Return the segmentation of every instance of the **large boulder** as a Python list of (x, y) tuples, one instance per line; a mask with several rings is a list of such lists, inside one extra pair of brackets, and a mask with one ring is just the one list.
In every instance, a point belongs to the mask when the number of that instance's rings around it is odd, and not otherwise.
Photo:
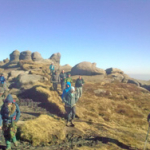
[(31, 57), (31, 51), (27, 50), (28, 51), (24, 51), (20, 53), (20, 55), (19, 59), (22, 60), (32, 60)]
[(126, 83), (131, 83), (136, 85), (139, 86), (140, 86), (140, 85), (138, 81), (138, 80), (132, 78), (128, 79), (128, 82)]
[(5, 63), (9, 63), (9, 59), (7, 58), (2, 61)]
[(45, 77), (39, 75), (31, 74), (20, 74), (17, 78), (17, 82), (16, 80), (17, 84), (17, 88), (23, 87), (27, 89), (32, 87), (33, 85), (34, 84), (38, 82), (42, 82), (47, 81), (49, 80)]
[(28, 74), (28, 71), (18, 70), (11, 70), (13, 71), (9, 72), (9, 80), (10, 80), (17, 77), (18, 75), (23, 74)]
[(106, 68), (106, 73), (109, 74), (117, 73), (121, 74), (125, 73), (123, 71), (117, 68), (108, 68), (107, 70)]
[(43, 60), (43, 59), (40, 53), (36, 52), (35, 52), (33, 53), (32, 54), (32, 60), (35, 61), (39, 61)]
[(117, 73), (113, 73), (109, 75), (107, 75), (115, 80), (120, 81), (118, 82), (123, 82), (124, 76), (123, 74)]
[(67, 65), (60, 66), (59, 70), (60, 68), (60, 71), (64, 70), (66, 72), (70, 72), (72, 68), (69, 64), (65, 64)]
[(106, 74), (105, 70), (101, 69), (96, 67), (96, 63), (84, 62), (82, 62), (74, 66), (71, 70), (71, 75), (105, 75)]
[(53, 61), (55, 63), (60, 64), (61, 54), (59, 53), (54, 53), (49, 59)]
[(10, 63), (18, 63), (19, 62), (20, 52), (17, 50), (13, 51), (10, 55)]

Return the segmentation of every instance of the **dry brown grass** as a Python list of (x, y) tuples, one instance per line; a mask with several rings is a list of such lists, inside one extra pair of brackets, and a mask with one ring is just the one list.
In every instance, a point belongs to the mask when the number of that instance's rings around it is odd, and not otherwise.
[[(80, 118), (75, 120), (75, 131), (81, 131), (76, 133), (80, 136), (89, 135), (94, 136), (105, 137), (117, 140), (125, 145), (133, 147), (135, 149), (142, 149), (145, 139), (147, 131), (148, 126), (146, 118), (149, 112), (150, 102), (150, 92), (145, 92), (141, 89), (132, 84), (120, 83), (107, 83), (103, 84), (99, 83), (86, 83), (83, 88), (83, 94), (77, 103), (77, 116)], [(64, 104), (61, 102), (57, 92), (49, 90), (49, 85), (36, 85), (35, 91), (44, 97), (50, 104), (49, 110), (54, 108), (54, 113), (57, 114), (56, 111), (61, 111), (59, 112), (63, 114), (65, 112), (64, 108)], [(112, 143), (105, 145), (100, 148), (103, 149), (108, 149), (113, 150), (118, 149), (118, 150), (123, 148), (118, 147), (117, 142)], [(98, 89), (102, 89), (108, 92), (101, 94), (97, 94), (93, 92)], [(150, 144), (147, 144), (147, 146), (150, 150)], [(57, 109), (52, 106), (56, 105)], [(29, 132), (26, 133), (29, 134)], [(80, 147), (83, 148), (85, 147)]]
[(52, 144), (54, 143), (58, 143), (63, 140), (65, 139), (65, 134), (64, 127), (65, 125), (63, 121), (61, 120), (56, 119), (52, 117), (45, 115), (41, 115), (40, 117), (34, 120), (26, 121), (20, 128), (21, 134), (21, 138), (24, 140), (32, 142), (33, 146), (44, 145)]

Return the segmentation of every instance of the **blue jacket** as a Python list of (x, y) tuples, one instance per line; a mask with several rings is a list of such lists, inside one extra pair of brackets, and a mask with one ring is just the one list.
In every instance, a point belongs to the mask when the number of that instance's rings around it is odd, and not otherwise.
[[(66, 83), (66, 89), (63, 90), (63, 93), (61, 97), (63, 100), (63, 98), (66, 94), (67, 93), (70, 91), (71, 87), (71, 83), (69, 82)], [(68, 84), (69, 86), (68, 88), (67, 86)]]
[[(19, 107), (17, 103), (13, 102), (13, 99), (11, 95), (9, 94), (4, 102), (4, 103), (1, 109), (0, 118), (0, 126), (2, 126), (2, 121), (7, 124), (8, 123), (12, 123), (12, 121), (18, 122), (17, 121), (19, 120), (20, 116), (20, 111)], [(9, 110), (7, 104), (8, 102), (12, 102), (12, 104), (14, 108), (15, 109), (11, 111), (13, 112), (9, 112)]]
[(4, 76), (0, 76), (0, 80), (1, 84), (4, 84), (5, 80)]
[(55, 69), (54, 65), (51, 64), (49, 68), (51, 71), (54, 71)]

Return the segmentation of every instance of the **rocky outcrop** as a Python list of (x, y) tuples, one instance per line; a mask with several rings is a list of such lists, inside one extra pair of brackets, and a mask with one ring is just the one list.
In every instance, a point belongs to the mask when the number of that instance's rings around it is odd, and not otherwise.
[(34, 83), (47, 81), (49, 80), (45, 77), (39, 75), (31, 74), (20, 74), (17, 78), (17, 88), (19, 88), (23, 86), (27, 88), (28, 88), (32, 87)]
[(60, 68), (60, 71), (64, 70), (66, 72), (70, 72), (72, 68), (69, 64), (67, 64), (63, 66), (60, 66), (59, 70)]
[(10, 63), (18, 63), (19, 62), (20, 52), (17, 50), (13, 51), (10, 55)]
[(28, 71), (22, 71), (24, 70), (17, 71), (19, 70), (14, 70), (10, 72), (9, 73), (9, 80), (10, 80), (17, 77), (18, 75), (23, 74), (28, 74)]
[(55, 63), (60, 64), (61, 54), (60, 53), (56, 53), (52, 55), (49, 59), (53, 61)]
[(139, 82), (135, 79), (131, 78), (127, 80), (129, 81), (126, 83), (131, 83), (136, 85), (139, 86), (140, 86)]
[(5, 63), (9, 63), (9, 59), (7, 58), (2, 61)]
[(28, 61), (32, 60), (31, 57), (31, 51), (27, 51), (29, 50), (25, 51), (24, 51), (20, 53), (20, 55), (19, 59), (22, 60), (30, 60)]
[(43, 59), (40, 53), (36, 52), (35, 52), (33, 53), (32, 54), (32, 60), (35, 61), (39, 61), (43, 60)]
[(105, 75), (106, 74), (105, 70), (101, 69), (96, 67), (96, 63), (84, 62), (82, 62), (74, 66), (71, 70), (71, 75)]
[(123, 74), (125, 73), (121, 70), (117, 68), (108, 68), (107, 70), (106, 68), (106, 73), (109, 74), (120, 73), (118, 74)]

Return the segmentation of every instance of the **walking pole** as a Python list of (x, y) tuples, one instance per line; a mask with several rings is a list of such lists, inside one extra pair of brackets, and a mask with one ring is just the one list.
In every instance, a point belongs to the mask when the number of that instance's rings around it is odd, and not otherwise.
[(149, 130), (150, 126), (149, 125), (146, 137), (145, 145), (144, 146), (144, 150), (145, 150), (148, 138)]

